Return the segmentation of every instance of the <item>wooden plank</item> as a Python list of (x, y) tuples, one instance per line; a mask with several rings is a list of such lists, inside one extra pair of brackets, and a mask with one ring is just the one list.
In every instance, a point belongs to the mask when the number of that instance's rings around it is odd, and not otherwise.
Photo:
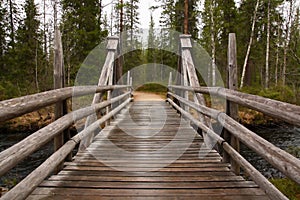
[(4, 174), (28, 156), (40, 148), (52, 139), (59, 133), (64, 130), (68, 127), (75, 121), (87, 116), (96, 111), (101, 109), (106, 106), (111, 104), (111, 103), (123, 98), (127, 95), (125, 93), (124, 96), (117, 97), (109, 101), (104, 102), (94, 105), (90, 107), (78, 110), (64, 116), (43, 128), (37, 131), (15, 145), (5, 150), (0, 153), (0, 176)]
[(5, 194), (2, 198), (4, 200), (16, 199), (16, 200), (20, 199), (24, 199), (53, 171), (55, 167), (57, 167), (62, 160), (70, 153), (81, 140), (85, 135), (99, 127), (99, 125), (103, 123), (124, 108), (132, 99), (128, 99), (121, 104), (116, 108), (114, 109), (108, 114), (104, 116), (79, 133), (70, 140), (57, 151), (53, 154), (44, 162), (24, 179), (19, 183), (12, 189)]
[[(87, 194), (89, 195), (70, 195), (63, 194), (59, 195), (55, 195), (55, 200), (63, 200), (72, 198), (72, 199), (93, 200), (97, 199), (106, 200), (116, 199), (116, 200), (120, 199), (121, 200), (158, 200), (156, 199), (172, 200), (175, 198), (174, 195), (166, 196), (167, 195), (161, 196), (157, 195), (149, 196), (142, 196), (144, 195), (136, 196), (125, 196), (127, 197), (121, 196), (105, 196), (99, 197), (100, 194), (94, 196)], [(252, 196), (238, 195), (225, 196), (221, 195), (215, 195), (206, 197), (206, 195), (179, 195), (182, 197), (179, 199), (186, 199), (190, 200), (191, 199), (195, 199), (204, 198), (208, 200), (254, 200), (252, 199), (259, 200), (268, 200), (270, 199), (264, 196), (258, 196), (250, 195)], [(51, 195), (50, 196), (42, 195), (34, 195), (27, 199), (32, 200), (38, 200), (42, 199), (44, 200), (53, 199)]]
[(199, 189), (222, 188), (257, 188), (258, 186), (254, 183), (250, 181), (236, 182), (230, 182), (230, 184), (227, 182), (182, 182), (179, 184), (176, 182), (157, 182), (159, 183), (151, 182), (146, 183), (142, 182), (117, 182), (119, 181), (113, 182), (102, 182), (82, 181), (45, 181), (39, 185), (42, 187), (62, 187), (84, 188), (111, 189), (109, 188), (132, 189), (147, 189), (151, 188), (162, 189)]
[[(182, 182), (187, 181), (186, 177), (167, 176), (163, 177), (164, 176), (156, 177), (143, 177), (121, 176), (123, 177), (117, 176), (100, 176), (102, 177), (94, 176), (87, 176), (85, 175), (79, 176), (53, 175), (55, 176), (51, 176), (48, 180), (53, 181), (85, 181), (104, 182), (111, 181), (130, 182)], [(229, 182), (236, 181), (234, 182), (244, 181), (243, 177), (237, 176), (213, 176), (215, 177), (207, 176), (195, 176), (193, 177), (189, 177), (188, 181), (191, 182)]]
[[(199, 153), (200, 146), (203, 142), (202, 138), (192, 129), (183, 129), (182, 133), (183, 135), (176, 140), (175, 145), (160, 153), (152, 152), (163, 148), (175, 138), (179, 126), (177, 125), (167, 132), (163, 131), (153, 135), (157, 128), (147, 130), (141, 129), (141, 135), (146, 136), (153, 136), (149, 138), (136, 138), (129, 135), (122, 131), (112, 127), (106, 127), (95, 139), (89, 148), (85, 151), (77, 154), (73, 162), (66, 162), (63, 170), (57, 175), (51, 176), (48, 180), (43, 182), (32, 194), (29, 199), (41, 198), (66, 199), (151, 199), (197, 199), (201, 198), (212, 199), (268, 199), (263, 191), (254, 183), (250, 181), (246, 181), (240, 176), (235, 176), (231, 171), (228, 164), (222, 163), (220, 155), (215, 151), (204, 147), (203, 151)], [(133, 157), (119, 154), (112, 146), (107, 143), (111, 136), (113, 138), (112, 142), (124, 150), (133, 152), (136, 156)], [(176, 156), (176, 151), (187, 144), (191, 144), (181, 156), (168, 164), (170, 156)], [(138, 112), (131, 112), (137, 117), (140, 115), (144, 118), (148, 116), (144, 113)], [(97, 156), (107, 156), (104, 163), (98, 161)], [(118, 126), (128, 122), (124, 120), (118, 120)], [(190, 141), (185, 137), (189, 134), (195, 136)], [(135, 102), (129, 109), (129, 111), (134, 111), (135, 107)], [(200, 159), (199, 156), (207, 154), (209, 155)], [(122, 168), (122, 171), (118, 171), (113, 167)], [(163, 164), (167, 165), (165, 167), (156, 169)], [(123, 115), (123, 117), (128, 117), (129, 113)]]
[(170, 189), (163, 189), (159, 190), (153, 189), (134, 189), (130, 190), (122, 189), (93, 189), (71, 188), (48, 188), (40, 187), (35, 190), (32, 194), (39, 195), (49, 195), (60, 194), (62, 195), (67, 194), (71, 194), (75, 196), (80, 195), (109, 196), (111, 197), (116, 196), (120, 196), (124, 197), (129, 196), (140, 196), (141, 194), (144, 196), (171, 196), (175, 197), (182, 196), (180, 197), (189, 196), (193, 196), (197, 197), (202, 196), (208, 197), (209, 196), (227, 196), (228, 194), (233, 195), (250, 196), (265, 196), (265, 193), (259, 189), (255, 188), (242, 188), (236, 189), (232, 188), (222, 189), (200, 189), (192, 190), (178, 189), (174, 190)]
[[(193, 118), (190, 113), (189, 113), (185, 111), (174, 103), (171, 99), (168, 99), (169, 102), (185, 116), (195, 123), (195, 125), (204, 130), (210, 133), (211, 137), (215, 139), (227, 152), (234, 160), (240, 164), (243, 168), (250, 176), (254, 180), (261, 186), (272, 199), (288, 199), (274, 186), (257, 170), (246, 160), (237, 152), (222, 138), (212, 130), (199, 121)], [(236, 121), (235, 121), (229, 117), (229, 119), (236, 123)], [(183, 101), (186, 101), (183, 99), (182, 97)], [(221, 115), (220, 113), (218, 116)]]

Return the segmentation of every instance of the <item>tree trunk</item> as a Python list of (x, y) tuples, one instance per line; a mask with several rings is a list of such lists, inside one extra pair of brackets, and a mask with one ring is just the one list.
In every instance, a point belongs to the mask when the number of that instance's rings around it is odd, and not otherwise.
[(268, 12), (267, 16), (268, 20), (267, 25), (267, 38), (266, 55), (266, 60), (265, 77), (265, 88), (268, 88), (269, 86), (269, 59), (270, 43), (270, 0), (268, 2), (268, 9), (267, 13)]
[(188, 14), (188, 10), (189, 6), (188, 0), (185, 0), (184, 5), (184, 34), (188, 34), (188, 25), (189, 21), (188, 17), (189, 18)]
[(286, 81), (286, 76), (287, 60), (287, 54), (289, 45), (290, 37), (290, 28), (292, 17), (293, 4), (293, 0), (290, 1), (289, 16), (288, 21), (286, 25), (286, 36), (284, 44), (284, 56), (283, 61), (282, 78), (282, 85), (285, 85)]
[(214, 39), (215, 35), (215, 30), (214, 15), (213, 8), (215, 1), (212, 1), (210, 6), (210, 10), (211, 26), (211, 40), (212, 56), (212, 86), (215, 86), (216, 84), (216, 52), (215, 37)]
[(277, 33), (277, 42), (276, 47), (277, 45), (276, 50), (276, 56), (275, 71), (275, 85), (278, 86), (278, 73), (279, 57), (279, 49), (280, 35), (280, 31), (281, 25), (280, 21), (280, 17), (278, 14), (278, 18)]
[(11, 30), (10, 36), (12, 48), (14, 49), (15, 40), (14, 42), (15, 35), (14, 26), (13, 10), (13, 4), (12, 0), (9, 0), (10, 14), (9, 13), (10, 21), (10, 30), (11, 28), (10, 32)]
[(44, 34), (43, 32), (44, 36), (43, 34), (44, 38), (44, 52), (46, 56), (47, 54), (47, 42), (46, 27), (46, 0), (43, 0), (43, 10), (44, 8), (43, 12), (44, 10), (43, 15), (43, 24), (44, 22), (43, 27), (43, 28)]
[(36, 43), (35, 56), (35, 66), (36, 64), (35, 69), (35, 78), (36, 88), (38, 93), (40, 92), (39, 88), (38, 75), (38, 42), (36, 39)]
[(257, 0), (257, 1), (253, 15), (252, 27), (251, 32), (250, 40), (249, 42), (247, 51), (244, 62), (242, 74), (240, 87), (241, 89), (244, 85), (244, 80), (246, 72), (246, 69), (250, 53), (251, 49), (251, 47), (253, 40), (255, 27), (257, 11), (258, 9), (260, 0)]

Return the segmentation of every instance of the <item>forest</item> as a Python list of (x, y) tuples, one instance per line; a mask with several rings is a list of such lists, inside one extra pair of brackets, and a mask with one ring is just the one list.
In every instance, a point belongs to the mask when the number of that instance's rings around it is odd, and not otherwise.
[[(230, 0), (219, 1), (215, 0), (154, 0), (160, 4), (148, 8), (151, 13), (158, 9), (162, 10), (159, 22), (151, 17), (148, 33), (149, 48), (142, 51), (132, 51), (124, 56), (124, 72), (143, 63), (159, 62), (177, 69), (177, 58), (171, 54), (150, 47), (154, 45), (170, 45), (165, 43), (168, 36), (168, 30), (173, 30), (184, 33), (184, 5), (188, 3), (188, 33), (211, 55), (211, 63), (208, 67), (208, 73), (209, 85), (215, 86), (215, 81), (212, 75), (216, 66), (224, 78), (226, 77), (228, 37), (229, 33), (236, 33), (237, 39), (239, 87), (243, 91), (268, 97), (299, 104), (300, 100), (300, 10), (298, 0), (242, 0), (238, 1)], [(110, 2), (112, 6), (111, 13), (103, 12), (106, 6), (102, 0), (91, 0), (87, 1), (75, 0), (1, 0), (0, 6), (0, 100), (6, 99), (48, 90), (53, 88), (53, 48), (54, 32), (58, 27), (61, 31), (62, 35), (66, 81), (67, 86), (73, 86), (78, 69), (88, 54), (109, 35), (115, 35), (121, 32), (127, 32), (125, 42), (127, 47), (134, 49), (141, 44), (137, 36), (140, 28), (140, 19), (139, 6), (143, 5), (140, 0), (114, 0)], [(164, 31), (158, 34), (154, 29), (159, 26)]]

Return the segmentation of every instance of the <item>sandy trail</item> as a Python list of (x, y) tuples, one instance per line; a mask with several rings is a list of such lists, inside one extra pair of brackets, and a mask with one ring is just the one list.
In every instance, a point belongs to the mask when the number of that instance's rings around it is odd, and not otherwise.
[(135, 91), (133, 92), (134, 100), (135, 101), (163, 101), (165, 100), (162, 96), (157, 94), (151, 93), (141, 92)]

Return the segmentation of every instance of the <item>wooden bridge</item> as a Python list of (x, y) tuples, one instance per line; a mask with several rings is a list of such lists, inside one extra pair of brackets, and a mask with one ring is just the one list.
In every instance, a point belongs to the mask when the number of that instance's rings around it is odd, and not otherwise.
[[(300, 107), (286, 103), (235, 91), (236, 83), (235, 35), (231, 33), (228, 51), (228, 67), (229, 75), (228, 88), (200, 87), (192, 59), (190, 38), (185, 35), (180, 36), (181, 59), (178, 71), (182, 74), (182, 78), (176, 77), (177, 84), (173, 86), (171, 73), (166, 101), (135, 101), (132, 97), (132, 80), (128, 72), (127, 85), (114, 85), (118, 66), (114, 61), (117, 56), (118, 38), (113, 37), (108, 39), (106, 61), (101, 73), (98, 86), (84, 86), (59, 89), (0, 102), (0, 121), (5, 121), (47, 106), (56, 104), (56, 120), (13, 146), (0, 153), (0, 177), (6, 173), (24, 159), (54, 139), (55, 151), (49, 158), (1, 198), (6, 200), (17, 199), (244, 199), (288, 199), (279, 191), (239, 153), (239, 143), (241, 142), (251, 149), (288, 177), (300, 184), (300, 160), (273, 145), (237, 122), (237, 105), (242, 105), (295, 125), (300, 125)], [(79, 97), (95, 93), (91, 106), (67, 113), (66, 100), (75, 96)], [(227, 99), (226, 111), (211, 109), (205, 105), (203, 93)], [(73, 137), (68, 134), (68, 128), (74, 123), (85, 118), (85, 128)], [(222, 137), (211, 127), (213, 121), (221, 124), (225, 128)], [(61, 82), (61, 64), (57, 62), (56, 83)], [(250, 178), (246, 180), (240, 173), (240, 167)], [(78, 152), (72, 156), (73, 151), (80, 143)], [(118, 91), (116, 95), (112, 95), (112, 91)], [(104, 128), (99, 130), (104, 123)]]

